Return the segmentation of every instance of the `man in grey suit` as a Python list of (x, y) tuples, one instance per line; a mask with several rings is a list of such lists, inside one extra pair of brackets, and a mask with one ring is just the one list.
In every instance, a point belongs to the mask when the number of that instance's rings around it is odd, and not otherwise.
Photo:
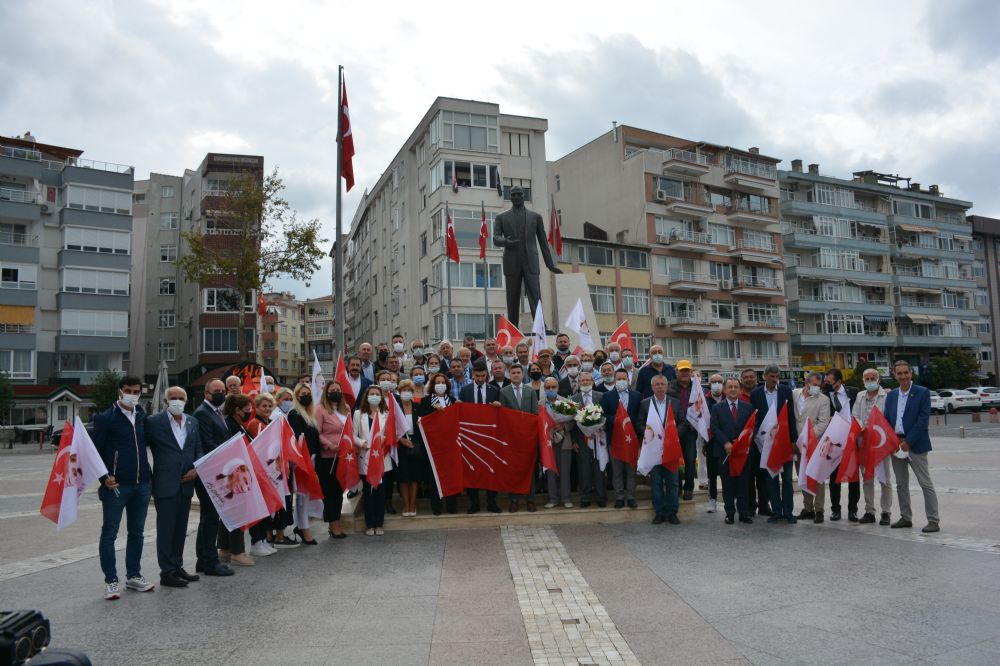
[[(511, 383), (500, 390), (499, 398), (500, 406), (533, 414), (537, 414), (539, 405), (539, 398), (537, 392), (529, 385), (523, 383), (524, 373), (521, 365), (513, 364), (509, 370)], [(527, 509), (530, 513), (535, 511), (534, 497), (535, 485), (535, 465), (533, 464), (531, 474), (531, 485), (529, 494), (525, 496)], [(511, 493), (509, 511), (513, 513), (517, 512), (519, 498), (517, 494)]]
[(534, 313), (540, 298), (538, 245), (546, 266), (555, 274), (562, 273), (553, 260), (546, 237), (543, 219), (539, 214), (524, 207), (524, 192), (518, 185), (510, 189), (511, 209), (495, 217), (493, 242), (495, 246), (504, 248), (503, 263), (507, 300), (507, 317), (516, 328), (519, 322), (522, 282), (529, 301), (530, 311)]
[(183, 388), (174, 385), (166, 390), (165, 401), (166, 410), (146, 419), (145, 440), (153, 458), (152, 494), (157, 512), (157, 527), (156, 546), (162, 586), (184, 588), (191, 582), (199, 580), (199, 576), (187, 573), (183, 567), (182, 557), (190, 508), (196, 477), (194, 462), (203, 455), (198, 423), (193, 417), (183, 414), (187, 396)]

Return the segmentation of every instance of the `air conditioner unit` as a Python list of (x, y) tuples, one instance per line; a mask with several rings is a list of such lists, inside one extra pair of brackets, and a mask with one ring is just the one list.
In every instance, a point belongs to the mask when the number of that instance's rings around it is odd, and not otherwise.
[(665, 235), (657, 235), (656, 238), (656, 242), (662, 244), (669, 244), (671, 240), (669, 236)]
[(668, 318), (666, 317), (657, 317), (656, 320), (656, 324), (660, 326), (666, 326), (668, 323)]
[(662, 190), (657, 190), (655, 195), (656, 201), (665, 201), (668, 199), (668, 195), (666, 191)]
[(50, 206), (47, 204), (42, 204), (40, 208), (42, 214), (49, 214), (50, 212)]

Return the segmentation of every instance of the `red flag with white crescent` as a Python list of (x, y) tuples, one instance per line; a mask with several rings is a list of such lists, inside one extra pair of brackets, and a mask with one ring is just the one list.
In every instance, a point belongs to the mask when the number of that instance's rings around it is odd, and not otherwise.
[(638, 354), (631, 334), (628, 320), (624, 320), (611, 335), (608, 341), (610, 343), (612, 342), (620, 344), (623, 352), (627, 349), (632, 351), (634, 355)]
[(552, 197), (550, 212), (550, 225), (548, 237), (549, 244), (553, 249), (556, 255), (562, 257), (562, 240), (560, 219), (554, 201), (554, 194)]
[[(269, 515), (278, 512), (284, 505), (284, 498), (279, 493), (277, 482), (272, 477), (258, 455), (256, 450), (252, 444), (248, 447), (249, 459), (256, 479), (262, 493), (265, 504), (267, 507)], [(243, 527), (248, 527), (251, 523)]]
[(862, 440), (861, 464), (864, 469), (864, 479), (868, 481), (874, 478), (876, 470), (883, 460), (894, 453), (899, 447), (899, 438), (879, 408), (875, 406), (871, 412), (864, 430)]
[(345, 189), (349, 192), (354, 185), (353, 158), (355, 152), (346, 87), (345, 79), (341, 92), (341, 135), (340, 139), (341, 149), (341, 174), (345, 181)]
[(501, 315), (498, 321), (498, 328), (496, 337), (498, 349), (508, 346), (514, 347), (525, 337), (505, 316)]
[(799, 486), (805, 492), (815, 495), (818, 487), (817, 481), (807, 476), (806, 472), (808, 465), (809, 458), (813, 455), (818, 445), (818, 440), (812, 428), (811, 419), (807, 419), (805, 425), (801, 431), (796, 443), (799, 453), (800, 461), (798, 479)]
[(747, 462), (755, 430), (755, 420), (752, 415), (748, 420), (742, 431), (733, 444), (729, 458), (730, 477), (737, 477), (741, 475)]
[(839, 467), (836, 483), (851, 482), (856, 482), (860, 481), (860, 459), (858, 449), (858, 440), (861, 434), (861, 427), (857, 419), (852, 417), (850, 430), (844, 446), (844, 452)]
[(456, 263), (460, 263), (460, 259), (458, 246), (454, 228), (453, 220), (449, 210), (446, 206), (446, 254), (449, 259)]
[(633, 467), (637, 466), (639, 455), (640, 443), (626, 409), (623, 403), (619, 401), (614, 423), (611, 446), (611, 457), (624, 462)]
[(345, 423), (338, 450), (338, 458), (336, 466), (336, 476), (342, 489), (346, 490), (356, 487), (361, 481), (358, 464), (358, 459), (353, 436), (353, 428), (352, 417), (348, 415)]
[(42, 515), (55, 523), (58, 531), (75, 522), (80, 498), (88, 486), (108, 473), (106, 466), (98, 453), (81, 420), (77, 417), (72, 425), (66, 421), (40, 509)]
[(787, 416), (788, 402), (787, 400), (778, 412), (776, 430), (771, 443), (765, 466), (773, 477), (780, 472), (784, 464), (794, 459), (794, 450), (790, 438), (789, 424)]
[(369, 484), (374, 488), (380, 487), (383, 478), (385, 469), (384, 458), (386, 451), (384, 434), (381, 432), (380, 419), (377, 413), (372, 420), (372, 426), (369, 432), (369, 448), (367, 454), (367, 465), (366, 478)]
[(486, 258), (486, 252), (489, 236), (484, 201), (482, 204), (480, 236), (479, 237), (480, 259), (483, 260)]
[(335, 373), (335, 378), (340, 385), (343, 395), (343, 399), (346, 400), (351, 410), (353, 411), (356, 400), (344, 362), (343, 353), (341, 352), (338, 361)]
[(553, 471), (558, 472), (558, 467), (551, 439), (552, 432), (555, 427), (555, 422), (547, 407), (541, 406), (539, 409), (537, 418), (538, 422), (538, 442), (540, 454), (539, 457), (543, 471)]
[(664, 425), (662, 466), (672, 472), (677, 472), (683, 459), (683, 454), (675, 419), (672, 408), (672, 403), (668, 403), (666, 421)]

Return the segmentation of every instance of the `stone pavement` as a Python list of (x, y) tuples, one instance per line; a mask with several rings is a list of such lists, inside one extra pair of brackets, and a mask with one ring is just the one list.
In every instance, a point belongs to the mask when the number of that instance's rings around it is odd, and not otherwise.
[[(995, 517), (1000, 506), (1000, 441), (941, 439), (930, 462), (940, 492), (943, 532), (925, 537), (920, 492), (914, 492), (915, 530), (846, 523), (724, 526), (721, 514), (707, 515), (699, 505), (681, 526), (623, 523), (544, 526), (544, 510), (537, 525), (388, 533), (383, 537), (352, 536), (339, 542), (321, 538), (318, 546), (283, 550), (226, 579), (205, 578), (186, 589), (159, 589), (149, 594), (125, 593), (119, 602), (104, 602), (96, 551), (99, 510), (83, 510), (76, 526), (58, 536), (49, 522), (29, 515), (49, 470), (6, 457), (0, 464), (0, 608), (40, 608), (52, 621), (55, 645), (85, 649), (97, 664), (334, 664), (861, 663), (1000, 664), (1000, 530)], [(148, 542), (143, 560), (146, 577), (156, 578), (155, 550)], [(189, 537), (186, 560), (193, 565), (193, 541)]]

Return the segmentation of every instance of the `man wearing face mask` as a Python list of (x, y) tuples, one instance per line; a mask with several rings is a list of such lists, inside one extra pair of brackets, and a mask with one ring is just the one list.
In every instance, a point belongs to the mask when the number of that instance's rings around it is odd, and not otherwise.
[[(492, 383), (487, 383), (487, 371), (486, 366), (481, 360), (473, 367), (472, 376), (472, 383), (466, 385), (460, 390), (459, 397), (460, 402), (478, 404), (486, 404), (491, 405), (499, 401), (500, 389)], [(466, 492), (469, 500), (469, 507), (467, 513), (474, 514), (480, 512), (479, 490), (474, 488), (468, 488)], [(487, 510), (492, 513), (502, 513), (497, 503), (497, 491), (486, 490)]]
[(598, 389), (605, 393), (615, 390), (616, 386), (615, 381), (615, 370), (614, 366), (610, 361), (606, 361), (601, 365), (600, 369)]
[(565, 377), (559, 381), (558, 390), (560, 395), (564, 397), (569, 397), (579, 392), (580, 379), (581, 375), (580, 370), (580, 362), (577, 356), (570, 354), (565, 358), (562, 368), (565, 373)]
[[(831, 413), (841, 415), (845, 420), (850, 421), (852, 412), (858, 393), (856, 388), (844, 386), (842, 371), (836, 367), (827, 371), (825, 378), (824, 391), (828, 396), (831, 406)], [(839, 466), (832, 474), (829, 483), (831, 504), (830, 521), (837, 521), (841, 519), (841, 485), (835, 481), (839, 471)], [(848, 482), (848, 517), (850, 522), (858, 522), (859, 518), (857, 514), (861, 493), (860, 482)]]
[(143, 533), (151, 491), (150, 486), (151, 473), (146, 454), (145, 427), (146, 415), (138, 405), (141, 392), (141, 378), (127, 375), (118, 382), (119, 399), (107, 410), (95, 416), (93, 442), (109, 473), (100, 479), (98, 495), (103, 507), (103, 521), (99, 543), (99, 557), (105, 580), (105, 600), (119, 599), (120, 593), (114, 543), (118, 534), (122, 514), (126, 513), (128, 537), (126, 549), (126, 589), (141, 592), (151, 591), (156, 587), (141, 575), (141, 559), (143, 544)]
[(571, 355), (570, 346), (570, 340), (567, 334), (561, 332), (557, 334), (555, 342), (556, 346), (556, 351), (552, 360), (554, 369), (559, 372), (559, 379), (566, 377), (562, 372), (563, 366), (567, 358)]
[[(702, 442), (702, 454), (704, 458), (709, 494), (709, 498), (706, 509), (706, 513), (715, 513), (717, 509), (719, 466), (720, 460), (715, 454), (714, 446), (711, 441), (711, 431), (709, 442)], [(709, 378), (710, 388), (706, 395), (706, 401), (710, 414), (714, 406), (725, 399), (723, 392), (724, 380), (721, 374), (715, 373)]]
[(607, 358), (614, 366), (615, 371), (621, 367), (621, 345), (615, 342), (611, 342), (606, 346)]
[(598, 365), (595, 373), (595, 360), (593, 352), (584, 351), (579, 354), (580, 364), (580, 370), (581, 374), (589, 374), (596, 384), (599, 380), (600, 373)]
[(426, 364), (424, 342), (420, 339), (416, 339), (411, 344), (411, 352), (409, 362), (408, 364), (404, 364), (405, 371), (412, 374), (412, 368), (417, 366), (425, 368)]
[(664, 351), (661, 345), (657, 344), (650, 347), (650, 362), (639, 369), (635, 385), (635, 389), (640, 392), (644, 399), (652, 395), (651, 382), (652, 376), (661, 375), (667, 378), (668, 382), (676, 379), (676, 372), (673, 366), (665, 362), (664, 355)]
[(388, 370), (388, 362), (390, 354), (388, 345), (381, 343), (376, 347), (376, 360), (374, 368), (374, 373), (377, 375), (379, 371)]
[[(614, 388), (604, 393), (600, 403), (606, 417), (605, 430), (609, 447), (613, 439), (614, 423), (619, 404), (624, 404), (636, 434), (645, 432), (645, 424), (639, 421), (641, 394), (629, 388), (628, 376), (624, 368), (614, 372)], [(627, 501), (628, 507), (632, 509), (638, 508), (635, 496), (636, 480), (636, 468), (620, 460), (613, 458), (611, 460), (614, 487), (616, 499), (615, 504), (616, 509), (624, 507)]]
[(695, 474), (695, 460), (697, 456), (697, 440), (698, 434), (686, 417), (691, 400), (694, 391), (702, 391), (701, 385), (692, 380), (692, 365), (689, 359), (681, 359), (676, 365), (677, 379), (668, 384), (667, 394), (678, 401), (680, 413), (685, 416), (678, 426), (678, 433), (683, 454), (685, 469), (681, 483), (684, 501), (690, 501), (693, 497)]
[[(881, 385), (879, 372), (874, 368), (867, 368), (863, 373), (864, 392), (858, 394), (851, 414), (865, 428), (875, 406), (884, 414), (886, 397), (889, 393)], [(881, 515), (878, 524), (889, 527), (892, 504), (891, 457), (887, 457), (880, 464), (881, 471), (878, 475), (881, 495), (880, 499)], [(865, 506), (865, 512), (859, 522), (863, 524), (873, 524), (876, 520), (874, 510), (874, 488), (875, 478), (864, 478), (862, 483)], [(862, 470), (864, 466), (864, 460), (862, 460)]]
[(183, 567), (183, 552), (190, 509), (196, 475), (193, 462), (203, 455), (197, 421), (184, 413), (187, 396), (183, 388), (174, 385), (165, 391), (165, 409), (146, 420), (146, 443), (152, 454), (154, 472), (152, 490), (157, 516), (156, 523), (157, 528), (156, 545), (158, 563), (160, 568), (160, 584), (167, 587), (186, 588), (189, 582), (199, 581), (199, 576), (186, 572)]
[[(510, 379), (509, 374), (509, 369), (516, 363), (517, 359), (513, 346), (507, 345), (502, 347), (500, 353), (500, 357), (505, 366), (505, 375), (508, 380)], [(522, 366), (522, 372), (524, 369)]]
[[(196, 541), (196, 572), (211, 576), (226, 576), (233, 575), (233, 570), (220, 562), (216, 546), (216, 542), (219, 525), (219, 518), (209, 494), (198, 478), (195, 482), (195, 488), (200, 504), (200, 517)], [(225, 385), (219, 380), (212, 380), (206, 384), (204, 400), (194, 412), (194, 416), (199, 426), (199, 437), (204, 453), (209, 453), (230, 438), (229, 429), (223, 410), (226, 399)]]
[(630, 386), (634, 388), (636, 383), (637, 375), (638, 374), (635, 368), (635, 357), (634, 352), (630, 349), (626, 349), (621, 352), (621, 363), (619, 367), (627, 371)]
[(405, 352), (404, 337), (400, 334), (397, 333), (392, 336), (391, 341), (391, 348), (390, 355), (399, 359), (400, 367), (402, 367), (403, 363), (407, 358)]
[[(588, 439), (579, 428), (573, 428), (572, 433), (576, 446), (577, 456), (578, 480), (581, 508), (588, 508), (591, 504), (592, 498), (596, 500), (597, 505), (602, 508), (606, 506), (606, 476), (604, 470), (601, 470), (597, 451), (598, 443), (593, 439)], [(593, 377), (588, 373), (581, 373), (579, 377), (579, 391), (571, 396), (572, 401), (582, 406), (600, 404), (603, 393), (595, 388)]]
[(604, 363), (608, 361), (607, 353), (603, 349), (594, 350), (593, 357), (593, 373), (595, 382), (599, 384), (602, 381), (601, 376), (602, 372), (601, 369)]
[[(808, 377), (804, 387), (793, 392), (793, 402), (795, 406), (796, 421), (800, 428), (805, 428), (806, 418), (810, 422), (813, 434), (819, 442), (830, 422), (831, 416), (830, 401), (823, 395), (821, 385), (823, 376), (817, 372), (812, 372)], [(825, 495), (825, 484), (817, 484), (815, 497), (802, 489), (803, 503), (803, 510), (798, 514), (799, 519), (807, 520), (812, 519), (816, 524), (824, 522), (823, 511)], [(801, 459), (796, 464), (801, 472)]]

